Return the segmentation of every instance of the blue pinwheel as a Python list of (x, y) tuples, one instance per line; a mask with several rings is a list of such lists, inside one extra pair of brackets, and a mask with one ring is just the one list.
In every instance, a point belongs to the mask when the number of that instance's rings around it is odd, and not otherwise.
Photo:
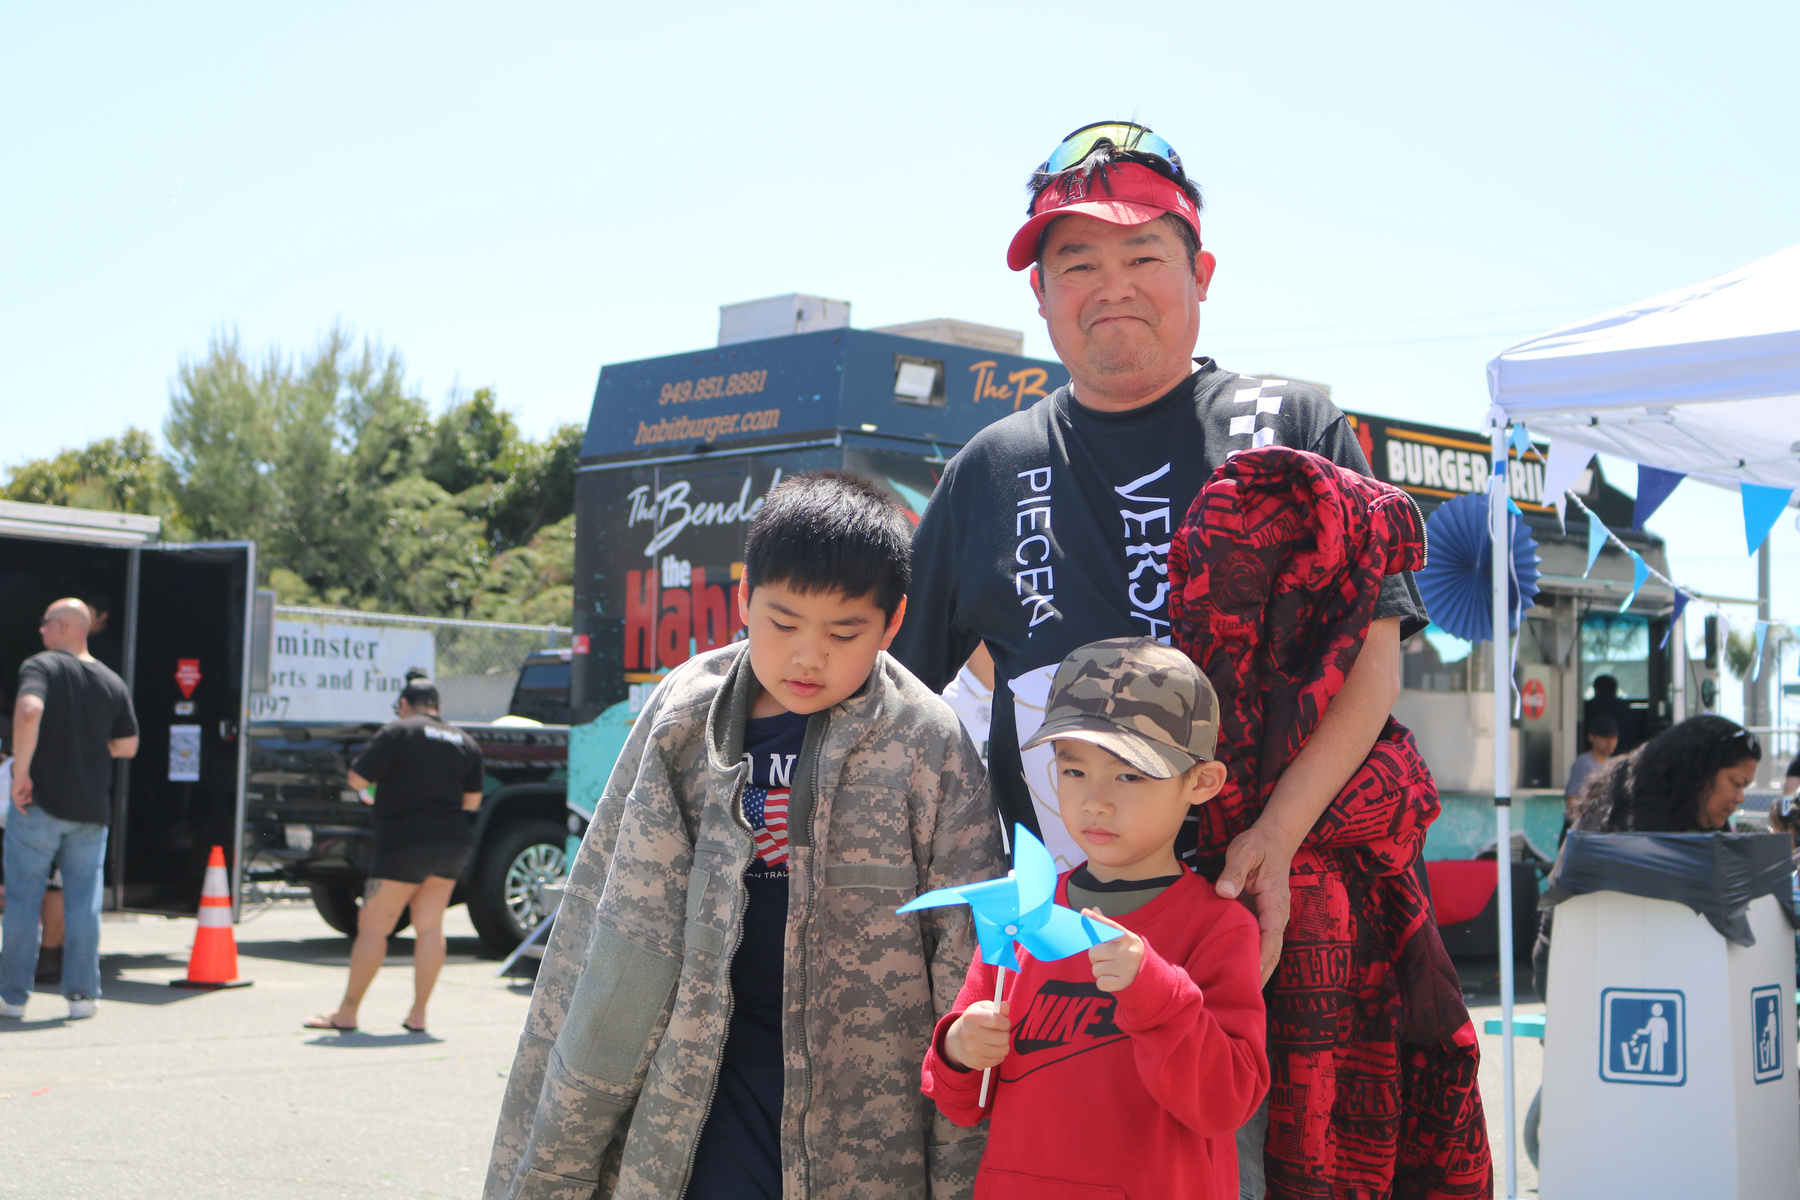
[(1016, 941), (1041, 962), (1066, 958), (1121, 935), (1121, 930), (1094, 921), (1054, 901), (1057, 874), (1053, 859), (1044, 845), (1020, 824), (1014, 828), (1015, 867), (1005, 878), (930, 891), (896, 910), (901, 913), (956, 904), (968, 904), (972, 910), (983, 962), (1017, 972), (1020, 967), (1013, 945)]
[[(1041, 962), (1066, 958), (1124, 934), (1124, 930), (1097, 922), (1053, 901), (1057, 876), (1054, 861), (1046, 847), (1022, 825), (1014, 825), (1014, 868), (1005, 878), (930, 891), (896, 910), (901, 913), (956, 904), (970, 905), (983, 961), (996, 966), (995, 1003), (1003, 999), (1006, 971), (1021, 969), (1014, 948), (1015, 941)], [(984, 1070), (978, 1105), (986, 1106), (991, 1069)]]

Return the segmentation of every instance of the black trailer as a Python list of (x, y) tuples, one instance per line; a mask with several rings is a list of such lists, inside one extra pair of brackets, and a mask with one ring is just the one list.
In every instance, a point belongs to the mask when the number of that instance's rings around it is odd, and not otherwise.
[(251, 683), (257, 547), (246, 542), (180, 544), (159, 542), (159, 518), (0, 501), (0, 692), (9, 715), (21, 662), (42, 649), (36, 622), (50, 601), (76, 595), (105, 616), (88, 640), (91, 654), (120, 674), (131, 690), (142, 737), (137, 757), (117, 762), (104, 894), (107, 910), (189, 915), (196, 913), (210, 847), (223, 846), (231, 872), (234, 914), (241, 872), (247, 757), (244, 734)]
[(576, 489), (576, 564), (569, 807), (586, 816), (637, 712), (659, 678), (694, 654), (732, 641), (740, 627), (731, 592), (741, 574), (744, 535), (766, 492), (784, 476), (825, 468), (854, 471), (885, 488), (917, 522), (947, 460), (981, 428), (1048, 395), (1068, 380), (1061, 364), (969, 346), (844, 327), (732, 344), (707, 350), (606, 366), (601, 372), (582, 450)]

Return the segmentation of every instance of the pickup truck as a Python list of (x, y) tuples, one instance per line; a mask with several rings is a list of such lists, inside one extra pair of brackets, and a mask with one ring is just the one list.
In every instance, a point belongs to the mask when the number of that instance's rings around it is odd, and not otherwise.
[[(567, 838), (580, 822), (565, 809), (569, 733), (566, 725), (538, 724), (537, 714), (558, 715), (552, 686), (558, 665), (565, 690), (561, 712), (566, 713), (567, 650), (533, 654), (523, 666), (508, 717), (494, 723), (456, 723), (480, 745), (485, 764), (484, 797), (473, 819), (475, 847), (451, 902), (468, 904), (470, 918), (487, 949), (502, 957), (527, 937), (551, 910), (543, 889), (562, 882), (567, 868)], [(380, 725), (276, 722), (252, 723), (245, 807), (245, 863), (249, 879), (308, 886), (315, 908), (334, 930), (353, 936), (373, 848), (372, 810), (347, 786), (347, 770)]]

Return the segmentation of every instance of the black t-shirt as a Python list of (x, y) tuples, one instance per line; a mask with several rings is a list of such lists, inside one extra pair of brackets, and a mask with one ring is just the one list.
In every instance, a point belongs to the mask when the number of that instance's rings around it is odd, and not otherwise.
[(748, 895), (741, 936), (731, 963), (732, 1010), (715, 1095), (698, 1140), (693, 1171), (685, 1196), (690, 1200), (777, 1200), (782, 1195), (779, 1126), (783, 1088), (782, 1035), (785, 931), (789, 885), (787, 815), (792, 772), (802, 750), (808, 715), (782, 713), (747, 721), (743, 754), (752, 769), (742, 799), (744, 815), (752, 830), (755, 854), (743, 877)]
[[(1053, 672), (1069, 652), (1092, 641), (1129, 636), (1169, 637), (1167, 562), (1172, 537), (1204, 483), (1231, 452), (1272, 443), (1307, 450), (1367, 476), (1370, 470), (1348, 420), (1319, 391), (1303, 384), (1238, 376), (1202, 358), (1196, 371), (1166, 395), (1129, 413), (1101, 413), (1077, 404), (1067, 387), (981, 431), (948, 465), (915, 534), (908, 613), (891, 651), (931, 689), (942, 690), (981, 640), (995, 659), (996, 679), (988, 760), (991, 783), (1005, 819), (1037, 829), (1065, 865), (1078, 863), (1057, 845), (1068, 841), (1053, 815), (1054, 780), (1047, 746), (1019, 757), (1020, 727), (1036, 731)], [(1387, 577), (1374, 616), (1401, 618), (1406, 637), (1426, 625), (1425, 609), (1409, 572)]]
[(139, 734), (129, 692), (119, 675), (97, 661), (84, 660), (66, 651), (46, 651), (30, 657), (20, 666), (18, 696), (37, 696), (45, 705), (30, 769), (34, 802), (49, 815), (65, 820), (105, 824), (111, 821), (110, 799), (113, 768), (107, 742)]
[(746, 722), (744, 756), (752, 770), (741, 800), (745, 817), (752, 829), (756, 854), (743, 876), (748, 895), (740, 941), (731, 964), (733, 1007), (725, 1054), (727, 1060), (742, 1065), (781, 1066), (785, 928), (788, 896), (788, 847), (787, 814), (792, 772), (802, 748), (808, 715), (783, 713)]
[(434, 716), (416, 715), (387, 724), (371, 740), (350, 769), (376, 785), (374, 814), (377, 837), (385, 842), (390, 838), (416, 844), (441, 843), (472, 844), (470, 821), (462, 808), (462, 794), (483, 791), (483, 761), (479, 748), (466, 733)]

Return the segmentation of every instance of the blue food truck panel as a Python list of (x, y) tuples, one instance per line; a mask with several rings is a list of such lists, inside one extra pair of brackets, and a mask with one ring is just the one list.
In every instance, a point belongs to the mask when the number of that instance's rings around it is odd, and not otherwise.
[[(919, 443), (924, 454), (929, 443), (958, 447), (982, 427), (1047, 395), (1068, 380), (1059, 363), (900, 336), (845, 328), (734, 344), (701, 351), (608, 365), (601, 370), (581, 455), (584, 463), (683, 456), (802, 442), (849, 431)], [(930, 395), (902, 394), (921, 391), (920, 380), (932, 381)]]

